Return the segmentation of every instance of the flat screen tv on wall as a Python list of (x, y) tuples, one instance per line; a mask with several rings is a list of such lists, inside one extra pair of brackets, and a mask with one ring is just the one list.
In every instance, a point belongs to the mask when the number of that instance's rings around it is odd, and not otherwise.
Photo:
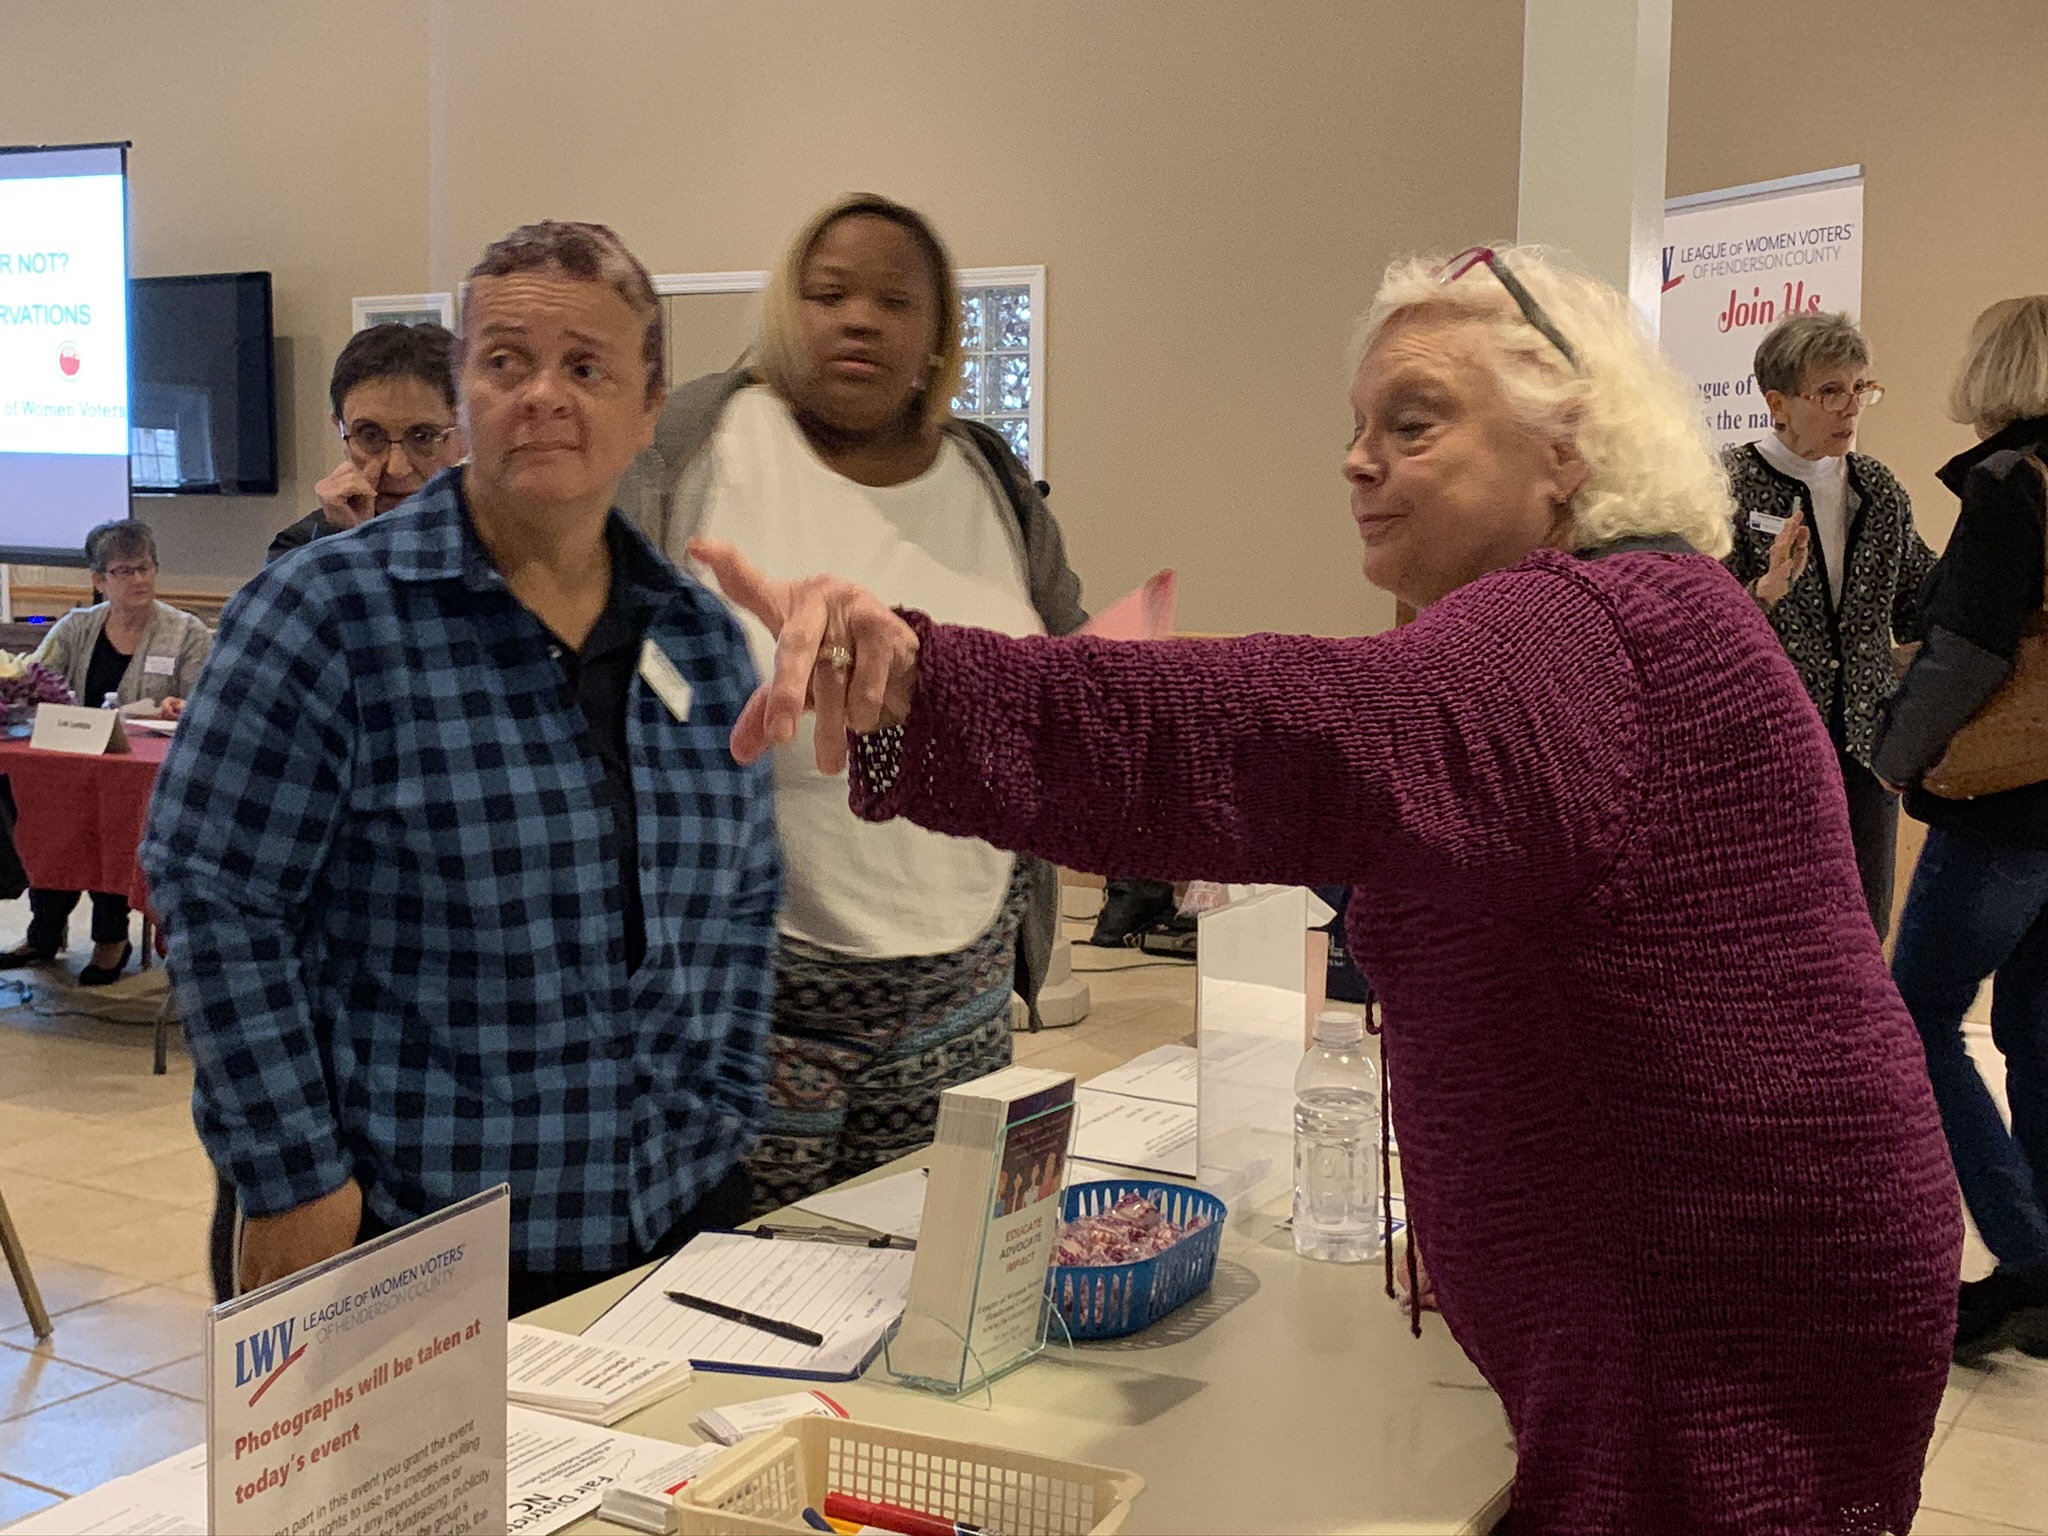
[(129, 288), (131, 485), (137, 494), (273, 495), (279, 490), (271, 278), (267, 271), (134, 279)]

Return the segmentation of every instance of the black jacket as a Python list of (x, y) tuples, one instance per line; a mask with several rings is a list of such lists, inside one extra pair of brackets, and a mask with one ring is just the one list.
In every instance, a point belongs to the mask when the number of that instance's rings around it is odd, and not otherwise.
[[(1879, 708), (1894, 688), (1891, 655), (1894, 643), (1922, 638), (1916, 595), (1935, 558), (1916, 530), (1908, 493), (1880, 461), (1852, 451), (1847, 464), (1849, 483), (1856, 499), (1845, 547), (1846, 572), (1839, 604), (1833, 599), (1821, 541), (1813, 535), (1807, 567), (1782, 599), (1765, 611), (1838, 748), (1868, 767)], [(1803, 483), (1775, 469), (1752, 443), (1726, 449), (1723, 458), (1737, 512), (1733, 548), (1723, 563), (1751, 591), (1768, 569), (1770, 545), (1783, 519), (1803, 510), (1809, 530), (1815, 525), (1810, 493)]]
[(315, 540), (341, 531), (327, 521), (324, 508), (318, 508), (305, 517), (289, 525), (277, 533), (266, 551), (265, 564), (270, 563), (284, 555), (309, 544)]
[(1945, 552), (1927, 579), (1919, 600), (1928, 638), (1880, 724), (1873, 765), (1882, 778), (1908, 786), (1906, 810), (1931, 826), (1993, 842), (2048, 849), (2048, 782), (1966, 800), (1945, 799), (1920, 788), (1917, 781), (1944, 753), (1951, 738), (1992, 695), (2008, 675), (2023, 629), (2042, 604), (2044, 584), (2043, 481), (2022, 459), (2022, 450), (2048, 448), (2048, 417), (2015, 424), (1950, 461), (1938, 476), (1962, 500), (1961, 512)]

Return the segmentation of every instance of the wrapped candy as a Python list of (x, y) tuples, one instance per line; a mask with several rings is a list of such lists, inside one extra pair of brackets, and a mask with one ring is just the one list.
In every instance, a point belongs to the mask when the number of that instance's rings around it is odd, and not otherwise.
[(1108, 1210), (1078, 1218), (1064, 1227), (1055, 1250), (1054, 1263), (1062, 1266), (1089, 1267), (1126, 1264), (1155, 1258), (1179, 1241), (1209, 1225), (1208, 1217), (1199, 1214), (1183, 1225), (1172, 1222), (1158, 1205), (1140, 1194), (1127, 1193)]

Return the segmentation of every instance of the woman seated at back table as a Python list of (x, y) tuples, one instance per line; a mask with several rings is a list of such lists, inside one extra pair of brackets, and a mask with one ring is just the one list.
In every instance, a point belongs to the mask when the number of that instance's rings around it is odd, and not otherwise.
[[(32, 657), (63, 677), (81, 705), (93, 706), (114, 698), (123, 717), (176, 719), (209, 654), (213, 635), (199, 618), (156, 600), (158, 557), (152, 530), (138, 519), (101, 523), (86, 536), (85, 548), (94, 583), (106, 600), (68, 613), (56, 623)], [(79, 901), (80, 891), (30, 888), (31, 921), (22, 945), (0, 954), (0, 970), (50, 964), (67, 945), (67, 920)], [(76, 978), (81, 986), (104, 986), (119, 978), (130, 959), (129, 908), (125, 892), (91, 892), (93, 958)]]

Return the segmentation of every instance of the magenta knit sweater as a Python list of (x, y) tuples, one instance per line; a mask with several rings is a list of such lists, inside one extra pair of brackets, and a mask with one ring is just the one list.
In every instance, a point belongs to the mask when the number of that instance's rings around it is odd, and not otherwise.
[(1953, 1334), (1961, 1238), (1959, 1199), (1917, 1041), (1865, 914), (1833, 749), (1769, 626), (1727, 572), (1706, 558), (1633, 552), (1587, 563), (1548, 550), (1458, 591), (1401, 631), (1354, 641), (1262, 636), (1220, 644), (1015, 639), (925, 623), (915, 707), (906, 727), (859, 744), (854, 807), (1107, 874), (1352, 885), (1352, 950), (1384, 999), (1390, 1082), (1409, 1200), (1446, 1323), (1503, 1400), (1517, 1440), (1517, 1531), (1903, 1533), (1912, 1518)]

